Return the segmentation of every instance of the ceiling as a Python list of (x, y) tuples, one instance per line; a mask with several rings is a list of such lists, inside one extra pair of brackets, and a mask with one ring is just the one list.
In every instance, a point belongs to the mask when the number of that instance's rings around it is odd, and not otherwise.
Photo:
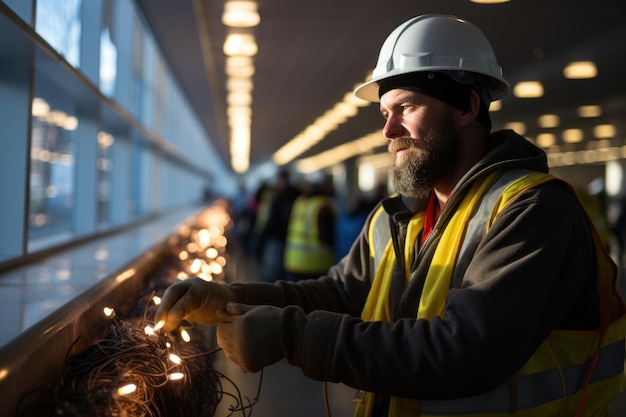
[[(414, 16), (426, 13), (454, 14), (475, 23), (490, 39), (506, 78), (512, 86), (521, 81), (536, 80), (543, 82), (545, 94), (542, 98), (522, 99), (510, 95), (502, 101), (502, 110), (492, 113), (494, 128), (502, 128), (507, 122), (525, 122), (529, 139), (546, 130), (537, 126), (537, 117), (546, 113), (560, 115), (560, 127), (551, 130), (559, 137), (562, 129), (581, 128), (584, 133), (583, 143), (563, 145), (558, 138), (559, 149), (587, 148), (594, 139), (590, 129), (597, 124), (612, 123), (617, 127), (617, 137), (610, 140), (620, 146), (626, 142), (626, 84), (623, 80), (626, 69), (626, 2), (611, 0), (512, 0), (508, 3), (488, 5), (472, 3), (468, 0), (318, 0), (314, 1), (278, 0), (257, 0), (261, 22), (253, 31), (258, 47), (255, 63), (250, 152), (250, 169), (271, 160), (272, 154), (328, 110), (356, 85), (364, 80), (375, 64), (380, 46), (386, 37), (396, 26)], [(226, 165), (230, 167), (229, 135), (226, 116), (225, 59), (222, 49), (228, 29), (220, 22), (225, 0), (135, 0), (143, 10), (192, 105), (205, 126), (214, 146)], [(301, 156), (310, 156), (381, 129), (383, 121), (375, 103), (366, 107)], [(566, 80), (561, 73), (567, 62), (590, 59), (596, 63), (598, 74), (594, 79)], [(602, 116), (592, 119), (577, 117), (576, 107), (591, 104), (602, 105)]]

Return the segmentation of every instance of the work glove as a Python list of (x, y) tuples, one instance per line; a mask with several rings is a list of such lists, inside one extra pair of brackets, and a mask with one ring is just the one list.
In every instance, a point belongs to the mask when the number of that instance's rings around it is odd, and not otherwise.
[(217, 312), (224, 309), (229, 302), (234, 301), (235, 296), (233, 291), (226, 284), (206, 281), (200, 278), (190, 278), (170, 286), (165, 292), (155, 315), (155, 328), (161, 328), (166, 332), (170, 332), (177, 328), (183, 320), (207, 324), (216, 324), (219, 320)]
[[(228, 304), (226, 310), (220, 313), (221, 319), (217, 326), (217, 343), (223, 350), (227, 358), (233, 362), (244, 372), (257, 372), (265, 367), (273, 364), (285, 357), (287, 348), (283, 339), (284, 327), (289, 323), (297, 323), (291, 318), (298, 317), (304, 317), (302, 310), (296, 307), (280, 308), (266, 305), (256, 306), (241, 304)], [(297, 329), (290, 329), (295, 335), (299, 333)]]

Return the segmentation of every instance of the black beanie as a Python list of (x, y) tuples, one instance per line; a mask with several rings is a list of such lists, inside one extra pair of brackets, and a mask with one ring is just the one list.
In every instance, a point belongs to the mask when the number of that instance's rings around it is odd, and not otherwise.
[[(469, 101), (472, 90), (477, 88), (471, 84), (464, 84), (457, 82), (452, 78), (444, 73), (430, 71), (432, 72), (413, 72), (392, 77), (379, 81), (379, 98), (387, 92), (393, 89), (401, 89), (421, 93), (443, 101), (463, 111), (467, 111), (469, 107)], [(491, 130), (491, 122), (488, 111), (488, 104), (481, 100), (477, 120)]]

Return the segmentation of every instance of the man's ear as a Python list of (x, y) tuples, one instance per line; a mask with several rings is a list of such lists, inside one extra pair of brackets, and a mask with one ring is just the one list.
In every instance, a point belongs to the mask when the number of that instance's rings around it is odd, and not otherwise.
[(468, 125), (477, 119), (480, 109), (480, 98), (478, 94), (475, 90), (472, 90), (470, 95), (468, 108), (466, 111), (462, 111), (460, 120), (463, 127)]

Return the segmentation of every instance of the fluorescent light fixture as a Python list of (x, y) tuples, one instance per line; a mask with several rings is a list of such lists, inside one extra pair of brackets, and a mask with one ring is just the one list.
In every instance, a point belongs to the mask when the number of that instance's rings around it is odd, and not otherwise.
[(580, 129), (565, 129), (562, 134), (562, 137), (565, 143), (578, 143), (582, 142), (583, 138), (583, 131)]
[(514, 95), (519, 98), (537, 98), (543, 96), (544, 92), (543, 87), (541, 83), (537, 81), (528, 81), (524, 82), (520, 82), (516, 84), (513, 90)]
[(616, 136), (616, 129), (614, 125), (612, 124), (601, 124), (603, 125), (598, 125), (594, 127), (593, 132), (594, 136), (599, 139), (603, 139), (612, 138)]
[(252, 97), (250, 93), (242, 92), (238, 92), (234, 93), (229, 93), (227, 96), (227, 104), (230, 106), (250, 106), (252, 102)]
[(245, 56), (250, 57), (256, 55), (258, 48), (255, 38), (252, 34), (242, 33), (230, 33), (227, 37), (223, 47), (224, 54), (228, 56)]
[(523, 136), (526, 132), (527, 130), (526, 125), (522, 122), (509, 122), (504, 125), (505, 129), (510, 129)]
[(560, 123), (560, 119), (558, 115), (554, 114), (545, 114), (538, 117), (538, 123), (541, 128), (553, 128), (558, 127)]
[(586, 79), (593, 78), (597, 76), (597, 69), (595, 65), (592, 61), (577, 61), (569, 63), (564, 69), (563, 73), (566, 78), (571, 79)]
[[(273, 154), (272, 160), (278, 165), (284, 165), (288, 163), (323, 139), (331, 131), (348, 119), (358, 114), (359, 108), (370, 104), (360, 99), (355, 100), (352, 91), (344, 94), (343, 100), (338, 102), (329, 110), (317, 119), (303, 131), (289, 141)], [(314, 167), (318, 164), (311, 161), (316, 161), (315, 157), (310, 157), (307, 161), (298, 166), (307, 168), (298, 169), (302, 172), (314, 172)], [(323, 153), (327, 158), (329, 153)]]
[(502, 106), (502, 104), (501, 100), (497, 100), (490, 103), (489, 110), (491, 112), (496, 112), (501, 110)]
[(250, 93), (253, 89), (253, 83), (251, 79), (246, 77), (237, 77), (239, 78), (230, 77), (227, 81), (226, 85), (228, 92), (245, 92)]
[(597, 117), (601, 116), (602, 112), (602, 110), (600, 106), (596, 105), (586, 105), (582, 106), (579, 106), (577, 110), (578, 110), (578, 115), (581, 117), (589, 118), (590, 117)]
[(248, 28), (257, 26), (260, 22), (260, 17), (257, 10), (257, 3), (253, 1), (227, 1), (224, 6), (224, 11), (222, 17), (222, 22), (225, 26), (240, 28)]
[(544, 133), (537, 135), (537, 136), (535, 140), (537, 145), (543, 148), (547, 148), (553, 146), (556, 142), (556, 138), (554, 134), (550, 133)]

